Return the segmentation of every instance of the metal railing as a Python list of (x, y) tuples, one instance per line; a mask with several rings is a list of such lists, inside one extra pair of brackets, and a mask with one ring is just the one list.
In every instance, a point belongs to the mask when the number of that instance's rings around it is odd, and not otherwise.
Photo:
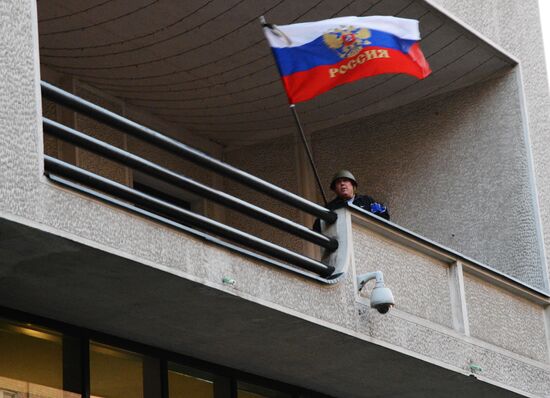
[[(231, 179), (317, 217), (329, 223), (336, 222), (336, 213), (221, 161), (213, 158), (200, 151), (65, 91), (43, 81), (41, 85), (44, 97), (148, 143)], [(252, 217), (257, 220), (311, 242), (329, 251), (337, 250), (338, 243), (335, 239), (324, 235), (241, 199), (207, 186), (157, 164), (44, 117), (43, 126), (45, 132), (57, 138), (168, 183), (196, 194), (204, 198)], [(333, 275), (334, 267), (285, 248), (214, 220), (179, 207), (127, 186), (105, 178), (55, 158), (45, 155), (45, 168), (48, 175), (57, 175), (147, 208), (165, 214), (185, 224), (213, 234), (325, 277)]]

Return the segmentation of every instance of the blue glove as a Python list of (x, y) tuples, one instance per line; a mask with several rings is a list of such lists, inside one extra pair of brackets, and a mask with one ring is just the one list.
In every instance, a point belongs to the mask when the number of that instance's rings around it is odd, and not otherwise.
[(370, 204), (370, 212), (375, 214), (378, 213), (383, 213), (386, 211), (386, 207), (380, 203), (374, 202)]

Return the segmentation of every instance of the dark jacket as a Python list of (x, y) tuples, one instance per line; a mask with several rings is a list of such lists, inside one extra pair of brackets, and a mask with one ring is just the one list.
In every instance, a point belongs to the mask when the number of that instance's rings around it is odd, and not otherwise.
[[(353, 201), (353, 205), (354, 205), (383, 218), (390, 221), (390, 216), (387, 208), (382, 204), (376, 201), (371, 197), (367, 195), (356, 195)], [(329, 202), (326, 207), (331, 210), (335, 210), (339, 208), (343, 207), (347, 204), (347, 200), (341, 199), (337, 197)]]
[[(374, 214), (387, 220), (390, 220), (390, 216), (387, 208), (382, 204), (376, 201), (371, 197), (367, 195), (356, 195), (352, 203), (354, 205)], [(346, 206), (348, 201), (337, 197), (329, 202), (325, 207), (331, 210), (335, 210)], [(317, 219), (314, 224), (313, 229), (316, 231), (320, 232), (320, 221), (321, 220)]]

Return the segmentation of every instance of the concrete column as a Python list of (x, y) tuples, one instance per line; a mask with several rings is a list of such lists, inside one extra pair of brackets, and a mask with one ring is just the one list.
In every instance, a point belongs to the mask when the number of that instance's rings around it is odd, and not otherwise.
[[(207, 216), (223, 223), (225, 223), (226, 215), (225, 207), (217, 204), (213, 202), (208, 202), (208, 206), (206, 208), (206, 214)], [(214, 172), (210, 172), (211, 184), (210, 186), (221, 191), (224, 191), (224, 178), (220, 175)]]
[(143, 360), (143, 388), (144, 398), (162, 398), (162, 375), (161, 362), (158, 358), (144, 357)]
[(546, 340), (547, 356), (550, 363), (550, 306), (546, 306), (543, 311), (544, 311), (545, 330), (546, 334)]
[(220, 376), (216, 376), (214, 383), (214, 398), (234, 398), (236, 394), (234, 383), (229, 377)]
[(463, 268), (461, 263), (457, 261), (449, 267), (449, 279), (451, 299), (451, 304), (453, 327), (455, 330), (468, 336), (470, 336), (468, 316), (464, 287)]
[[(299, 188), (298, 194), (305, 198), (315, 202), (319, 202), (320, 194), (318, 191), (314, 173), (310, 164), (306, 151), (300, 138), (296, 132), (294, 143), (296, 171), (298, 188)], [(320, 248), (314, 244), (304, 241), (303, 248), (305, 255), (316, 258), (320, 256)], [(311, 228), (315, 220), (314, 217), (304, 212), (300, 212), (300, 223)], [(306, 134), (306, 141), (311, 142), (309, 134)]]
[(2, 197), (1, 209), (11, 214), (32, 214), (32, 206), (24, 208), (26, 198), (36, 194), (36, 181), (42, 173), (42, 160), (39, 154), (43, 153), (42, 129), (40, 123), (41, 107), (39, 82), (38, 39), (36, 1), (7, 0), (0, 2), (0, 46), (2, 53), (0, 60), (0, 178), (0, 197)]
[[(78, 149), (73, 145), (64, 141), (58, 140), (58, 150), (59, 158), (64, 161), (76, 165), (78, 161)], [(59, 122), (69, 127), (74, 128), (76, 127), (76, 113), (68, 108), (60, 105), (56, 105)], [(71, 77), (63, 77), (59, 83), (60, 87), (69, 92), (74, 93), (75, 91), (75, 80)]]

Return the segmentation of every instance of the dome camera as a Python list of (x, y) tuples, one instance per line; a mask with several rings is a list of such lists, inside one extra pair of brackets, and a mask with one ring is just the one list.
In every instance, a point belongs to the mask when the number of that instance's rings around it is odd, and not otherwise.
[(383, 273), (379, 271), (363, 274), (357, 277), (358, 291), (360, 292), (369, 280), (375, 279), (375, 285), (370, 295), (370, 306), (376, 309), (379, 313), (384, 314), (388, 312), (393, 305), (394, 307), (395, 301), (393, 295), (390, 289), (385, 287), (383, 277)]

